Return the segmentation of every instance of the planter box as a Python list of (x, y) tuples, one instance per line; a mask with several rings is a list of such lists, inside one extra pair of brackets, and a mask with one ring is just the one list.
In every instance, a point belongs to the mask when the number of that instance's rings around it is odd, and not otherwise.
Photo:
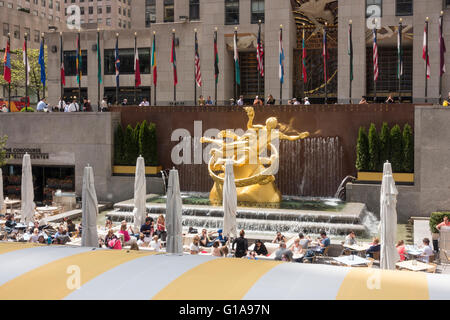
[[(113, 166), (112, 171), (113, 175), (122, 175), (127, 176), (131, 175), (133, 176), (135, 175), (136, 167), (134, 166)], [(162, 166), (146, 166), (145, 169), (145, 174), (148, 175), (155, 175), (159, 174), (162, 169)]]
[[(381, 172), (358, 172), (357, 175), (357, 181), (374, 182), (381, 182), (382, 180), (383, 173)], [(414, 174), (412, 173), (394, 173), (393, 175), (395, 182), (402, 183), (414, 183)]]

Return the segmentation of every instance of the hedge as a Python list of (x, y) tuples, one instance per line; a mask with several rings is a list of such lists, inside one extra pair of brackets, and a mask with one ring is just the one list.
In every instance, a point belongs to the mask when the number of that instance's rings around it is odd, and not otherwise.
[(356, 167), (358, 171), (382, 172), (384, 162), (388, 161), (391, 162), (393, 172), (400, 173), (410, 173), (414, 172), (414, 138), (411, 126), (406, 124), (402, 131), (399, 125), (395, 125), (390, 130), (387, 123), (383, 123), (380, 132), (378, 133), (374, 124), (372, 123), (369, 129), (369, 134), (367, 135), (365, 127), (360, 127), (358, 137), (356, 148), (357, 157), (356, 162)]
[(436, 226), (443, 221), (444, 216), (448, 216), (446, 217), (450, 219), (450, 212), (433, 212), (430, 217), (429, 224), (432, 233), (439, 233), (439, 230), (436, 229)]
[(144, 158), (147, 166), (154, 165), (158, 165), (157, 154), (156, 128), (155, 124), (151, 123), (148, 125), (146, 121), (137, 124), (134, 128), (129, 124), (125, 129), (119, 125), (116, 130), (114, 137), (114, 165), (122, 165), (135, 166), (137, 158), (141, 154)]

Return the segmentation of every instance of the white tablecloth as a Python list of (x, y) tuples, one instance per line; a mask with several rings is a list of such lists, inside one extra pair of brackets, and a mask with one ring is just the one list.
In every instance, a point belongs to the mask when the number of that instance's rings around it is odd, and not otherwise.
[(342, 256), (333, 258), (334, 260), (346, 265), (350, 266), (357, 265), (369, 264), (370, 260), (353, 255), (350, 255), (346, 256)]

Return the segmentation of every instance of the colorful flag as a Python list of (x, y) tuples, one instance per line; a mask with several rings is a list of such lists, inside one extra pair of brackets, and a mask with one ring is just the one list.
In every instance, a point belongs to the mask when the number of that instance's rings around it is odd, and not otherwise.
[(219, 71), (219, 59), (217, 43), (217, 30), (214, 35), (214, 64), (215, 80), (216, 84), (218, 83)]
[(426, 76), (428, 80), (430, 77), (430, 67), (428, 51), (427, 42), (428, 44), (428, 23), (426, 23), (424, 28), (423, 47), (423, 52), (422, 57), (424, 60), (426, 64)]
[(352, 82), (354, 78), (353, 71), (353, 50), (352, 31), (352, 26), (350, 23), (349, 27), (348, 40), (348, 54), (350, 58), (350, 79)]
[(60, 57), (61, 65), (60, 70), (61, 84), (63, 85), (67, 84), (65, 82), (65, 72), (64, 63), (64, 59), (63, 42), (62, 35), (61, 33), (60, 40)]
[(4, 57), (3, 61), (4, 65), (4, 80), (9, 83), (11, 83), (11, 66), (10, 47), (10, 42), (8, 38), (7, 43), (7, 45), (6, 45)]
[(259, 24), (258, 36), (257, 43), (257, 69), (261, 75), (263, 78), (264, 76), (264, 52), (261, 39), (261, 24)]
[(398, 60), (397, 65), (397, 74), (399, 80), (403, 74), (403, 59), (402, 40), (402, 25), (400, 24), (398, 28), (397, 47)]
[(239, 58), (237, 44), (237, 33), (235, 30), (234, 35), (234, 42), (233, 40), (234, 48), (234, 55), (235, 73), (235, 80), (237, 85), (240, 85), (240, 71)]
[(138, 87), (141, 85), (141, 78), (140, 71), (139, 58), (138, 49), (136, 45), (135, 47), (135, 53), (134, 62), (135, 80), (135, 86)]
[(102, 68), (101, 57), (100, 40), (100, 34), (98, 31), (97, 36), (97, 55), (98, 73), (98, 83), (102, 83)]
[(177, 75), (176, 57), (175, 44), (175, 38), (173, 35), (172, 40), (171, 57), (170, 63), (171, 62), (173, 66), (173, 76), (174, 86), (176, 86), (178, 82)]
[(31, 84), (30, 83), (30, 79), (29, 75), (30, 71), (30, 66), (27, 53), (27, 42), (28, 41), (24, 40), (23, 49), (23, 63), (25, 68), (26, 68), (25, 72), (26, 72), (27, 85)]
[(156, 87), (157, 83), (157, 74), (156, 55), (156, 35), (154, 35), (153, 38), (152, 53), (151, 58), (151, 62), (153, 77), (153, 82)]
[(42, 38), (41, 40), (39, 56), (39, 62), (41, 73), (41, 82), (45, 88), (46, 84), (46, 79), (45, 62), (44, 43), (44, 39)]
[(201, 72), (200, 67), (200, 59), (198, 49), (198, 45), (197, 32), (195, 32), (195, 77), (197, 86), (200, 87), (202, 86)]
[(115, 53), (115, 65), (116, 83), (116, 87), (119, 87), (120, 85), (120, 81), (119, 83), (120, 77), (120, 61), (118, 43), (118, 38), (116, 38)]
[(77, 83), (79, 84), (81, 83), (82, 73), (82, 58), (81, 53), (80, 38), (80, 34), (78, 34), (77, 37), (77, 48), (76, 63), (77, 79)]
[(327, 62), (329, 58), (329, 55), (327, 45), (327, 31), (326, 26), (323, 30), (323, 53), (322, 51), (323, 59), (323, 63), (324, 77), (324, 81), (327, 82), (328, 80), (327, 66)]
[(377, 37), (377, 30), (375, 27), (373, 30), (373, 71), (374, 81), (377, 81), (379, 76), (378, 56)]
[(280, 83), (283, 84), (284, 82), (284, 61), (285, 57), (284, 52), (282, 40), (282, 30), (280, 27), (279, 40), (279, 75)]
[(443, 33), (443, 16), (440, 16), (439, 21), (439, 35), (440, 55), (440, 76), (441, 76), (446, 72), (445, 59), (446, 47), (444, 38)]
[(307, 76), (306, 63), (306, 59), (307, 55), (305, 43), (305, 31), (303, 28), (302, 41), (302, 69), (303, 79), (304, 83), (307, 83)]

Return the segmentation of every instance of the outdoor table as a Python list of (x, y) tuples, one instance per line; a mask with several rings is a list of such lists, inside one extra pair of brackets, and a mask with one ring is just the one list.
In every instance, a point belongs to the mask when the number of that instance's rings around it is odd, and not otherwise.
[(41, 213), (47, 214), (52, 213), (58, 209), (57, 207), (52, 207), (46, 206), (44, 207), (37, 207), (36, 210)]
[(14, 228), (19, 229), (26, 229), (26, 225), (25, 225), (21, 223), (17, 223)]
[(419, 261), (413, 260), (409, 260), (407, 261), (397, 262), (396, 265), (397, 266), (400, 268), (409, 270), (414, 271), (424, 271), (428, 270), (431, 266), (425, 263)]
[(294, 260), (296, 260), (304, 257), (304, 256), (303, 252), (302, 254), (294, 254), (292, 258)]
[(370, 248), (370, 244), (366, 243), (360, 245), (359, 244), (349, 245), (343, 245), (344, 247), (349, 249), (353, 251), (360, 252), (366, 251)]
[(417, 256), (421, 255), (423, 253), (423, 249), (420, 248), (416, 246), (412, 246), (408, 245), (406, 246), (405, 247), (405, 251), (408, 255)]
[(336, 261), (343, 264), (348, 266), (361, 265), (367, 265), (370, 261), (370, 260), (354, 255), (350, 255), (348, 256), (343, 256), (332, 258)]
[(12, 213), (13, 207), (16, 205), (21, 203), (21, 201), (19, 200), (15, 200), (5, 199), (4, 202), (7, 207), (8, 207), (9, 204), (10, 208), (10, 213)]

